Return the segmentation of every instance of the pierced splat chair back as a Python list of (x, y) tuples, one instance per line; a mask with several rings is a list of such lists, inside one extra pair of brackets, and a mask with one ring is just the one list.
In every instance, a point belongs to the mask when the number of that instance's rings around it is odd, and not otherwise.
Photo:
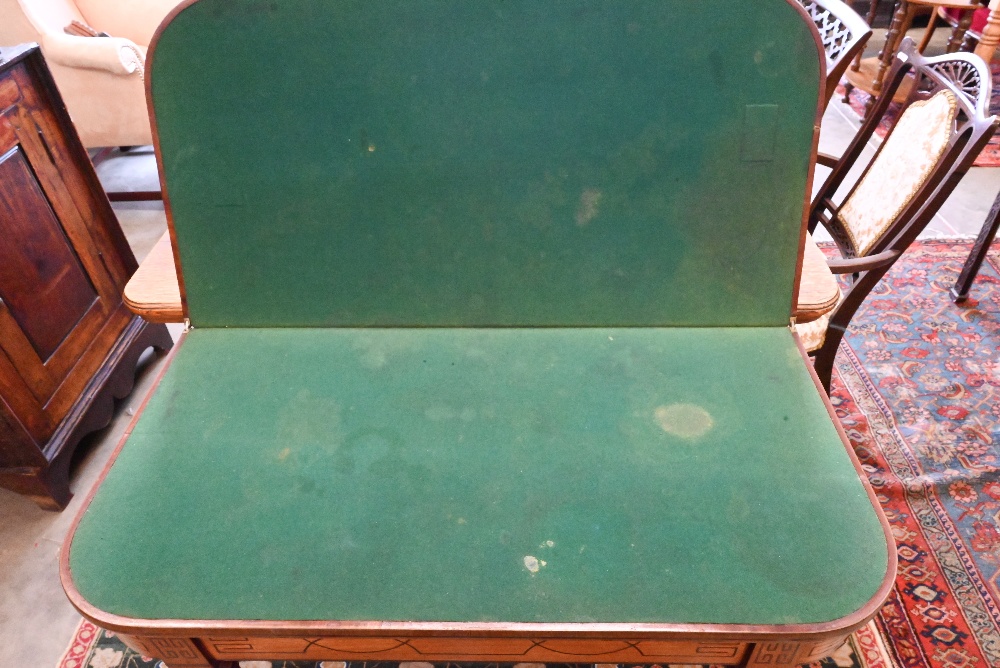
[(827, 72), (825, 98), (826, 104), (830, 101), (841, 78), (849, 63), (862, 49), (872, 35), (872, 30), (861, 16), (856, 13), (849, 5), (840, 0), (798, 0), (812, 20), (819, 33), (826, 56), (826, 68)]
[[(854, 275), (850, 287), (829, 317), (796, 329), (808, 350), (815, 355), (817, 372), (827, 390), (837, 349), (849, 322), (870, 291), (930, 221), (995, 131), (999, 119), (987, 113), (992, 88), (989, 67), (974, 54), (956, 53), (927, 59), (918, 53), (912, 40), (904, 41), (882, 93), (858, 133), (814, 199), (810, 213), (809, 231), (821, 223), (835, 240), (843, 259), (829, 262), (833, 272)], [(849, 172), (856, 166), (874, 132), (885, 119), (894, 95), (902, 85), (912, 89), (888, 134), (862, 174), (841, 200), (837, 197)]]

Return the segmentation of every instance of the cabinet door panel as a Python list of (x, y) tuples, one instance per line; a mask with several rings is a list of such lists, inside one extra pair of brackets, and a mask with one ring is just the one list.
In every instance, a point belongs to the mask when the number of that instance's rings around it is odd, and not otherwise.
[(0, 256), (0, 347), (37, 402), (32, 411), (44, 413), (51, 425), (57, 424), (72, 405), (64, 396), (77, 396), (101, 359), (108, 349), (91, 350), (120, 301), (119, 289), (106, 264), (103, 253), (96, 249), (88, 224), (77, 207), (59, 166), (71, 174), (76, 165), (58, 165), (59, 152), (48, 145), (56, 140), (44, 137), (42, 126), (49, 127), (47, 110), (35, 111), (40, 121), (36, 123), (23, 88), (19, 87), (16, 103), (0, 112), (0, 217), (5, 233)]
[(25, 380), (3, 349), (0, 349), (0, 395), (12, 413), (12, 419), (16, 419), (36, 443), (43, 443), (53, 434), (58, 422), (52, 420), (43, 408), (42, 402), (35, 397), (35, 389), (29, 380)]
[(0, 181), (6, 185), (0, 191), (0, 216), (9, 220), (21, 219), (31, 221), (31, 225), (14, 225), (6, 228), (4, 242), (0, 247), (0, 297), (42, 361), (47, 361), (88, 311), (98, 297), (40, 187), (20, 147), (15, 147), (0, 157)]

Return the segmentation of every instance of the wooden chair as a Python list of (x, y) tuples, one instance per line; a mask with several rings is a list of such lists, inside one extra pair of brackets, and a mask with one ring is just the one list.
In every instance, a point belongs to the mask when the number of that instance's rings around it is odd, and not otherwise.
[[(958, 53), (931, 58), (920, 56), (912, 40), (906, 39), (884, 84), (886, 94), (880, 96), (855, 138), (816, 195), (810, 211), (809, 226), (810, 233), (821, 223), (834, 237), (843, 259), (829, 261), (833, 273), (854, 275), (835, 310), (813, 323), (795, 326), (797, 332), (815, 361), (816, 371), (828, 392), (836, 352), (850, 321), (871, 290), (928, 223), (997, 128), (998, 118), (987, 114), (991, 90), (990, 68), (974, 54)], [(916, 84), (888, 135), (859, 178), (839, 203), (834, 198), (888, 109), (896, 90), (911, 72)]]
[[(848, 102), (849, 93), (856, 87), (872, 95), (866, 104), (866, 114), (871, 110), (875, 99), (883, 93), (885, 77), (906, 34), (918, 13), (932, 13), (941, 8), (962, 11), (962, 18), (957, 28), (953, 31), (946, 50), (949, 53), (957, 51), (964, 41), (965, 33), (971, 22), (973, 10), (980, 6), (978, 0), (898, 0), (891, 24), (886, 34), (886, 40), (877, 57), (858, 58), (846, 72), (847, 82), (845, 88), (844, 103)], [(910, 92), (908, 84), (894, 89), (895, 102), (902, 102), (907, 99)], [(930, 37), (926, 32), (918, 51), (922, 51), (929, 41)], [(869, 18), (875, 15), (871, 12)]]
[(825, 101), (829, 103), (842, 76), (848, 65), (863, 48), (872, 35), (872, 30), (862, 17), (855, 12), (851, 7), (841, 0), (799, 0), (813, 21), (820, 35), (826, 56), (826, 78)]

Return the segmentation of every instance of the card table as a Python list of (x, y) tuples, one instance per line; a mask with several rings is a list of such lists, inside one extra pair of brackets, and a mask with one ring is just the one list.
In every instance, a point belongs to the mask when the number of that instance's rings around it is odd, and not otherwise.
[(181, 270), (178, 286), (190, 326), (76, 522), (60, 558), (64, 588), (83, 615), (171, 668), (222, 666), (246, 660), (681, 663), (787, 667), (826, 656), (877, 612), (891, 588), (897, 561), (887, 523), (790, 326), (803, 273), (804, 221), (822, 107), (823, 57), (812, 23), (795, 0), (757, 0), (727, 8), (685, 0), (199, 0), (181, 4), (157, 32), (146, 75), (168, 223)]

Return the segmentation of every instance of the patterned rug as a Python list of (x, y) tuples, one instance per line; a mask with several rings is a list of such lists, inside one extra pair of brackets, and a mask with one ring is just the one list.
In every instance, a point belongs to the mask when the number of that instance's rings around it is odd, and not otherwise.
[[(971, 242), (935, 241), (915, 244), (879, 285), (857, 315), (836, 364), (832, 401), (891, 523), (899, 554), (899, 571), (888, 602), (872, 622), (858, 632), (833, 656), (813, 668), (1000, 668), (1000, 358), (1000, 242), (996, 243), (965, 305), (956, 307), (946, 294), (970, 250)], [(133, 653), (113, 635), (83, 621), (58, 668), (154, 668), (159, 663)], [(395, 668), (397, 664), (358, 662), (295, 663), (243, 662), (243, 668)], [(513, 668), (514, 664), (475, 664), (492, 668)], [(429, 668), (429, 664), (409, 664), (401, 668)]]
[[(996, 134), (983, 149), (974, 162), (972, 166), (985, 167), (1000, 167), (1000, 133)], [(990, 110), (991, 114), (1000, 114), (1000, 61), (993, 61), (991, 65), (992, 77), (992, 92)], [(858, 89), (853, 89), (849, 98), (849, 107), (859, 121), (863, 118), (866, 105), (871, 96), (867, 93)], [(901, 105), (893, 103), (876, 132), (881, 138), (886, 135)], [(845, 89), (842, 81), (835, 93), (835, 99), (839, 100), (843, 98)]]

